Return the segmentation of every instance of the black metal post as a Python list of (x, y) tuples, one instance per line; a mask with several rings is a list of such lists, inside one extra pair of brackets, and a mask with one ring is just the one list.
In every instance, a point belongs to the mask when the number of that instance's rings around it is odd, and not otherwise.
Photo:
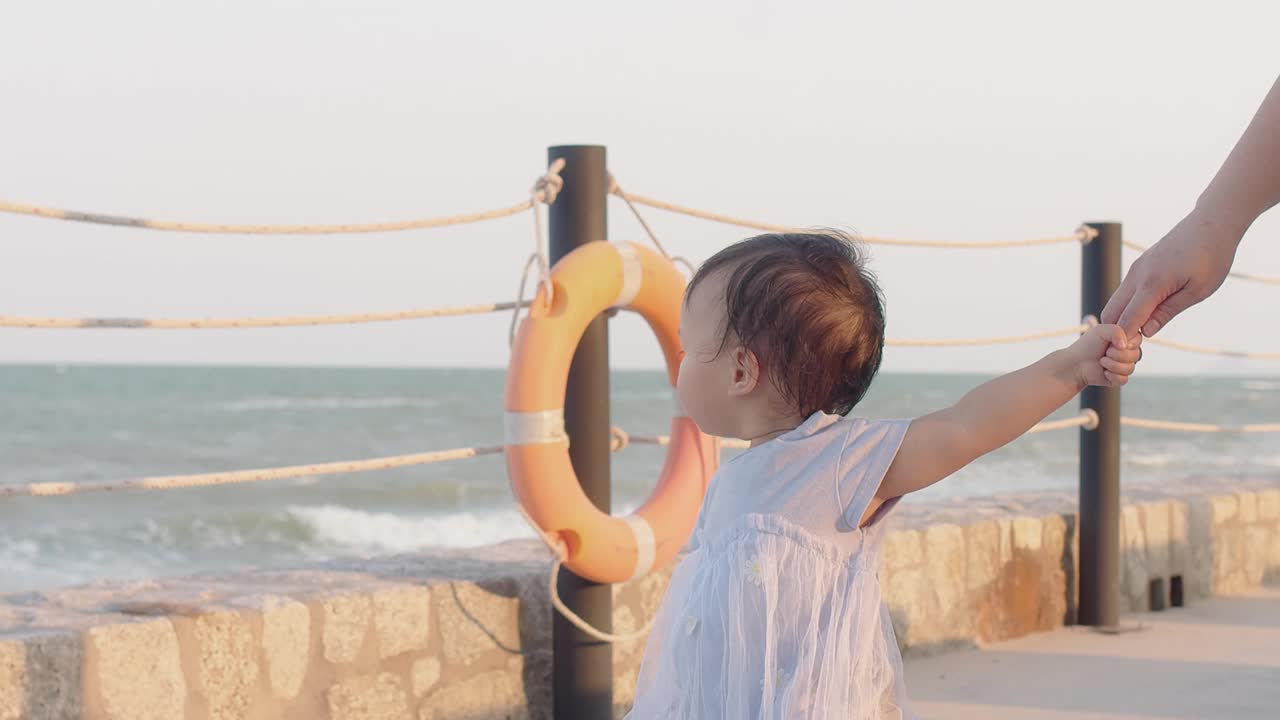
[[(1081, 409), (1093, 409), (1099, 416), (1099, 426), (1094, 430), (1080, 430), (1079, 536), (1080, 554), (1078, 620), (1081, 625), (1116, 627), (1119, 619), (1120, 549), (1119, 545), (1120, 421), (1120, 388), (1088, 387), (1081, 396)], [(1082, 248), (1082, 314), (1099, 317), (1107, 301), (1120, 284), (1122, 236), (1120, 223), (1086, 223), (1099, 234)]]
[[(609, 372), (607, 319), (601, 314), (589, 324), (571, 362), (565, 402), (565, 423), (570, 442), (570, 458), (580, 483), (589, 499), (603, 512), (611, 511)], [(565, 185), (550, 208), (550, 259), (553, 263), (585, 243), (607, 240), (606, 206), (608, 186), (605, 146), (557, 146), (548, 149), (548, 162), (563, 158), (566, 164), (561, 173)], [(605, 720), (613, 717), (613, 670), (611, 645), (593, 640), (555, 613), (552, 627), (554, 715), (558, 720)], [(606, 632), (612, 631), (612, 586), (589, 582), (564, 569), (559, 576), (559, 593), (566, 605), (594, 627)]]

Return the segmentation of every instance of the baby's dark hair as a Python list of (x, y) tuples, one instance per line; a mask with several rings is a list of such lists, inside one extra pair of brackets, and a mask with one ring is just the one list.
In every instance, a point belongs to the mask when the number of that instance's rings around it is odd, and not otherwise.
[(727, 272), (724, 302), (727, 309), (719, 353), (734, 339), (756, 355), (763, 375), (801, 416), (806, 417), (818, 410), (843, 416), (862, 400), (881, 364), (884, 341), (884, 305), (881, 292), (854, 239), (841, 231), (766, 234), (743, 240), (718, 252), (699, 267), (687, 287), (686, 298), (712, 273)]

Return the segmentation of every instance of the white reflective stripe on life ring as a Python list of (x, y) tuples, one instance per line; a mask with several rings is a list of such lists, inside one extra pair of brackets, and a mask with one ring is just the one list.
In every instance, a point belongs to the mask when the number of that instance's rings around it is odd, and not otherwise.
[(634, 580), (646, 576), (651, 570), (654, 564), (656, 553), (656, 541), (652, 527), (643, 517), (637, 514), (632, 514), (622, 518), (627, 524), (635, 539), (637, 550), (636, 564), (630, 579)]
[(567, 441), (564, 425), (564, 412), (562, 407), (549, 410), (528, 412), (504, 412), (504, 441), (507, 446), (546, 444)]
[(615, 307), (627, 307), (636, 299), (642, 287), (643, 281), (643, 269), (640, 256), (635, 244), (628, 242), (610, 244), (618, 254), (621, 261), (623, 273), (623, 281), (617, 298), (613, 305)]

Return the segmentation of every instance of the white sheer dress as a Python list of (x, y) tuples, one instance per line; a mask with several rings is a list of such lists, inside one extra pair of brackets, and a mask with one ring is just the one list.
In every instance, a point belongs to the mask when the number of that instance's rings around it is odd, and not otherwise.
[(885, 503), (865, 529), (857, 527), (901, 444), (910, 421), (883, 421), (846, 418), (817, 412), (797, 428), (725, 462), (711, 483), (687, 554), (675, 570), (647, 643), (630, 718), (809, 720), (907, 719), (915, 717), (905, 707), (901, 660), (878, 579), (884, 520), (898, 500)]

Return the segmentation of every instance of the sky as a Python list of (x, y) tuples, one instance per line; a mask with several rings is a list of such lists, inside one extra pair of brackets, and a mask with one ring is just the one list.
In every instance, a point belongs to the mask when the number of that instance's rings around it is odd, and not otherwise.
[[(1126, 240), (1154, 243), (1191, 208), (1280, 72), (1280, 5), (1273, 2), (833, 2), (460, 3), (239, 0), (210, 3), (116, 1), (9, 3), (0, 34), (0, 197), (11, 202), (175, 220), (258, 223), (372, 222), (451, 214), (518, 203), (543, 169), (549, 144), (602, 144), (623, 188), (680, 203), (777, 223), (839, 227), (871, 235), (951, 241), (1010, 239), (1070, 233), (1082, 220), (1123, 221)], [(530, 213), (467, 227), (346, 236), (225, 236), (156, 232), (0, 214), (0, 315), (160, 317), (345, 313), (508, 301), (534, 240)], [(490, 315), (345, 327), (206, 331), (0, 330), (0, 362), (505, 367), (507, 315)], [(886, 292), (889, 337), (914, 338), (1023, 334), (1079, 322), (1080, 249), (1064, 246), (978, 251), (872, 248), (872, 264)], [(1280, 287), (1229, 280), (1213, 298), (1179, 317), (1162, 335), (1173, 340), (1244, 350), (1280, 353)], [(1025, 365), (1066, 340), (991, 348), (887, 350), (885, 371), (993, 372)], [(750, 232), (649, 210), (645, 216), (671, 251), (697, 261)], [(1150, 348), (1146, 372), (1276, 374), (1280, 366)], [(642, 321), (625, 313), (611, 322), (611, 362), (617, 368), (658, 367), (662, 357)], [(1280, 276), (1280, 209), (1256, 222), (1237, 254), (1237, 270)], [(616, 199), (609, 207), (610, 240), (644, 240), (640, 227)]]

